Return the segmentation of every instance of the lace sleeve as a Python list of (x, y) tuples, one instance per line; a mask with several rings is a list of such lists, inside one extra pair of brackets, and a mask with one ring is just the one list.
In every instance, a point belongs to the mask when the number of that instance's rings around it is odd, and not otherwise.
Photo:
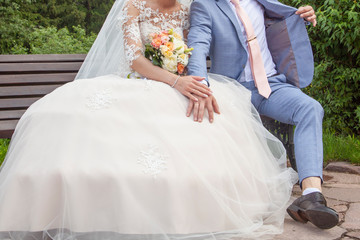
[(143, 44), (141, 38), (139, 24), (139, 17), (140, 13), (138, 9), (133, 5), (133, 0), (129, 0), (123, 10), (123, 18), (122, 29), (124, 38), (124, 42), (125, 58), (130, 67), (136, 59), (143, 54)]
[(189, 18), (188, 14), (189, 12), (189, 8), (187, 6), (183, 5), (182, 6), (182, 10), (183, 10), (180, 15), (181, 22), (181, 26), (183, 30), (183, 34), (185, 43), (187, 44), (187, 37), (189, 32), (190, 26)]

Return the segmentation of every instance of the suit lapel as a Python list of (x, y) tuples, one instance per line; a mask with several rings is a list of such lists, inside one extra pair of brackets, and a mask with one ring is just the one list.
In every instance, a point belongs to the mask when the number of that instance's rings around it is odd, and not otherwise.
[(256, 0), (264, 7), (265, 11), (265, 15), (270, 18), (277, 19), (283, 19), (288, 17), (294, 14), (294, 13), (297, 9), (283, 4), (276, 0)]
[(241, 43), (242, 44), (241, 38), (242, 40), (243, 38), (242, 34), (241, 29), (238, 22), (237, 17), (232, 10), (227, 2), (227, 0), (216, 0), (216, 3), (217, 5), (225, 15), (229, 18), (236, 30), (238, 38)]

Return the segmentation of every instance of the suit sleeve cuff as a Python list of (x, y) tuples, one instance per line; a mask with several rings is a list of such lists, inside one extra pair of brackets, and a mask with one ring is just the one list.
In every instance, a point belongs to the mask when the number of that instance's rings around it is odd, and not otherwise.
[(204, 79), (205, 80), (200, 81), (200, 83), (201, 83), (209, 87), (210, 87), (210, 85), (208, 81)]

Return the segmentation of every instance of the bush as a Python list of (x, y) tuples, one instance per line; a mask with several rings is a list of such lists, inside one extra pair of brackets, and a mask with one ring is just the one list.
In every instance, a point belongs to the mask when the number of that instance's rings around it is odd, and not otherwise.
[(25, 42), (16, 45), (12, 47), (11, 54), (60, 54), (81, 53), (87, 53), (95, 40), (96, 35), (92, 33), (87, 36), (84, 29), (77, 27), (73, 27), (74, 31), (70, 33), (67, 28), (63, 28), (59, 30), (56, 29), (56, 27), (49, 27), (45, 28), (38, 28), (28, 35)]
[(29, 52), (32, 54), (48, 54), (55, 53), (59, 54), (72, 53), (87, 53), (91, 47), (97, 36), (93, 33), (87, 36), (85, 30), (80, 27), (73, 27), (73, 31), (71, 34), (67, 28), (63, 28), (58, 30), (54, 27), (49, 27), (47, 28), (41, 28), (37, 29), (31, 34), (29, 39), (30, 43), (30, 47)]
[(21, 18), (30, 22), (37, 27), (47, 27), (54, 26), (59, 29), (67, 27), (72, 32), (72, 26), (81, 26), (81, 28), (86, 29), (87, 33), (93, 32), (98, 33), (106, 17), (106, 16), (114, 2), (114, 0), (0, 0), (0, 7), (4, 6), (8, 7), (16, 4), (16, 10)]
[(311, 0), (306, 2), (298, 0), (283, 0), (283, 3), (297, 7), (307, 4), (312, 5), (316, 11), (318, 24), (315, 28), (310, 26), (309, 31), (309, 35), (312, 43), (315, 61), (315, 73), (313, 83), (307, 88), (304, 91), (319, 101), (323, 106), (325, 111), (324, 128), (329, 129), (334, 133), (350, 135), (355, 134), (360, 135), (360, 38), (360, 2), (345, 0)]
[(66, 53), (86, 53), (90, 48), (97, 35), (92, 32), (98, 32), (114, 0), (72, 0), (50, 1), (26, 0), (0, 0), (0, 54), (9, 54)]
[(20, 9), (20, 5), (14, 1), (6, 0), (0, 0), (0, 23), (1, 21), (0, 28), (0, 54), (7, 54), (11, 53), (11, 49), (15, 46), (20, 45), (24, 45), (24, 41), (31, 32), (34, 26), (31, 22), (21, 17), (19, 9)]

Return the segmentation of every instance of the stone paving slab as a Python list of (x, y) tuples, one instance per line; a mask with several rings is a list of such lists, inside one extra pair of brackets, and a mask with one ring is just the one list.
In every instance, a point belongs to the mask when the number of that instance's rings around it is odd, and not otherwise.
[(360, 231), (354, 231), (346, 233), (346, 236), (351, 237), (358, 239), (360, 239)]
[(352, 164), (350, 164), (346, 162), (330, 162), (325, 168), (325, 170), (330, 171), (336, 172), (349, 173), (356, 174), (360, 174), (360, 166), (356, 166)]
[(327, 183), (329, 184), (325, 184), (324, 183), (323, 188), (340, 188), (349, 189), (353, 189), (355, 190), (353, 191), (358, 191), (354, 189), (357, 189), (360, 190), (360, 184), (351, 184), (347, 183), (349, 184), (339, 183)]
[(337, 200), (355, 203), (356, 202), (360, 202), (360, 189), (357, 189), (355, 190), (351, 188), (330, 188), (324, 187), (323, 190), (323, 194), (328, 198), (336, 199)]
[(345, 221), (341, 226), (342, 228), (354, 230), (359, 230), (360, 232), (360, 202), (356, 203), (354, 203), (350, 204), (349, 210), (346, 212)]
[(331, 179), (329, 179), (324, 182), (324, 186), (328, 185), (332, 183), (336, 183), (351, 184), (360, 184), (360, 175), (356, 174), (340, 173), (332, 172), (328, 171), (324, 171), (324, 175), (328, 176)]

